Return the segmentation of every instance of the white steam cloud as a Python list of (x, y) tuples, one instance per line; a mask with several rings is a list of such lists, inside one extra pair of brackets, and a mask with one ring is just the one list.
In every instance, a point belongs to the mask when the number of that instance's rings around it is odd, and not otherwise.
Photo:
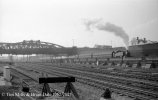
[(122, 27), (116, 25), (111, 23), (106, 23), (101, 20), (103, 19), (95, 19), (93, 20), (84, 20), (84, 23), (87, 29), (87, 30), (92, 31), (93, 28), (95, 28), (99, 30), (111, 32), (117, 36), (121, 38), (122, 38), (122, 39), (125, 44), (127, 48), (129, 44), (129, 38), (128, 34), (124, 31)]

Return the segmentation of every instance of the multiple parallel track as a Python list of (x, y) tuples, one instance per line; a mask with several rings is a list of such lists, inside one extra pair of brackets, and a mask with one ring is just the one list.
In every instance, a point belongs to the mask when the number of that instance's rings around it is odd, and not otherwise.
[[(15, 77), (19, 78), (20, 82), (22, 79), (23, 83), (21, 81), (19, 85), (18, 83), (18, 87), (17, 85), (15, 86), (14, 84), (14, 87), (17, 87), (21, 90), (16, 93), (21, 93), (26, 94), (24, 93), (23, 93), (21, 89), (22, 89), (22, 86), (28, 86), (30, 90), (30, 94), (31, 92), (30, 96), (29, 94), (25, 96), (24, 95), (22, 96), (20, 95), (17, 97), (21, 99), (19, 100), (35, 100), (41, 96), (42, 89), (43, 85), (38, 82), (39, 81), (38, 77), (35, 77), (38, 75), (33, 74), (35, 75), (33, 75), (29, 73), (27, 73), (27, 71), (28, 69), (12, 67), (11, 71), (11, 75), (14, 77)], [(61, 91), (57, 90), (50, 86), (50, 89), (55, 93), (61, 93)]]
[[(134, 70), (126, 71), (122, 71), (122, 67), (120, 71), (120, 69), (112, 71), (99, 69), (96, 69), (84, 67), (78, 67), (80, 66), (75, 67), (75, 65), (69, 66), (71, 65), (65, 65), (63, 66), (57, 66), (61, 68), (67, 67), (65, 68), (70, 69), (72, 69), (82, 71), (88, 72), (99, 73), (107, 75), (119, 76), (119, 78), (122, 77), (126, 78), (126, 80), (129, 78), (135, 79), (134, 82), (136, 79), (140, 79), (138, 80), (139, 82), (141, 78), (142, 81), (142, 79), (146, 80), (144, 82), (150, 81), (154, 82), (158, 82), (158, 73), (157, 75), (153, 75), (151, 71), (150, 73), (149, 70)], [(47, 63), (43, 64), (44, 63), (37, 63), (44, 66), (52, 66), (52, 65), (51, 63)], [(156, 71), (158, 72), (158, 68)], [(155, 71), (154, 69), (153, 71)]]
[[(103, 89), (107, 88), (107, 87), (111, 88), (112, 91), (130, 96), (136, 98), (143, 100), (148, 100), (158, 98), (158, 94), (157, 90), (158, 90), (157, 80), (154, 80), (156, 76), (151, 76), (150, 74), (146, 75), (144, 72), (144, 74), (135, 74), (130, 73), (130, 75), (132, 77), (128, 77), (129, 75), (128, 73), (125, 73), (117, 71), (112, 72), (105, 70), (93, 69), (82, 67), (77, 67), (63, 66), (65, 67), (59, 66), (52, 66), (51, 64), (33, 63), (29, 63), (23, 64), (25, 63), (19, 63), (18, 66), (29, 69), (35, 70), (40, 72), (44, 72), (50, 74), (55, 74), (59, 76), (72, 76), (76, 77), (78, 82), (80, 82), (93, 86)], [(143, 75), (150, 76), (150, 78), (143, 77), (145, 76)]]

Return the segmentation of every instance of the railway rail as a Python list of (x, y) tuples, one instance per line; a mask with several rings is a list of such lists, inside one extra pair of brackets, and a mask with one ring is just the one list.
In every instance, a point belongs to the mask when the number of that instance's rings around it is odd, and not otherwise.
[[(103, 74), (105, 76), (110, 77), (110, 76), (121, 79), (126, 80), (132, 82), (138, 82), (145, 83), (149, 85), (153, 85), (158, 86), (157, 81), (158, 83), (158, 75), (154, 75), (151, 73), (146, 73), (142, 72), (144, 73), (139, 72), (135, 73), (137, 72), (131, 72), (131, 70), (129, 71), (123, 71), (117, 70), (111, 71), (104, 69), (105, 70), (100, 69), (96, 69), (84, 67), (73, 67), (76, 65), (72, 66), (74, 65), (69, 66), (71, 65), (67, 65), (61, 66), (63, 65), (57, 65), (57, 67), (62, 68), (70, 69), (72, 70), (76, 70), (84, 72), (92, 72), (96, 74)], [(37, 62), (38, 65), (49, 66), (49, 67), (53, 65), (48, 63), (46, 63), (42, 64), (44, 63), (40, 63), (38, 64)], [(32, 64), (34, 64), (33, 62)], [(35, 64), (36, 66), (36, 63)]]
[[(20, 82), (22, 79), (22, 83), (21, 81), (20, 84), (17, 84), (19, 85), (14, 87), (20, 87), (20, 89), (22, 89), (23, 85), (21, 84), (25, 84), (24, 86), (27, 86), (30, 90), (31, 91), (27, 94), (29, 95), (24, 96), (26, 95), (20, 96), (22, 95), (17, 96), (21, 99), (19, 100), (35, 100), (39, 97), (41, 96), (42, 88), (43, 85), (41, 84), (39, 84), (39, 77), (36, 77), (39, 75), (27, 73), (28, 69), (23, 70), (25, 69), (16, 68), (14, 65), (11, 69), (11, 74), (13, 77), (17, 77), (20, 78)], [(62, 92), (62, 91), (55, 89), (51, 86), (50, 87), (51, 91), (53, 91), (55, 93), (61, 94)], [(22, 92), (22, 90), (20, 90), (20, 91), (16, 92), (20, 94), (21, 93), (26, 94)], [(28, 94), (30, 93), (32, 93), (32, 94)], [(38, 72), (37, 70), (36, 73)]]
[[(41, 71), (37, 70), (34, 70), (30, 68), (29, 69), (27, 68), (28, 69), (22, 68), (18, 68), (14, 66), (13, 68), (12, 66), (12, 70), (13, 70), (18, 73), (22, 74), (23, 77), (23, 75), (26, 76), (27, 79), (26, 80), (24, 76), (24, 80), (22, 76), (22, 78), (24, 83), (30, 87), (31, 83), (30, 85), (30, 80), (31, 82), (33, 81), (39, 86), (39, 78), (42, 77), (48, 77), (48, 74), (47, 72), (44, 76), (41, 76), (41, 73), (43, 73), (42, 69)], [(54, 84), (53, 86), (51, 85), (49, 85), (50, 90), (54, 93), (51, 95), (54, 95), (55, 97), (52, 96), (52, 99), (54, 100), (54, 97), (55, 99), (57, 98), (61, 99), (62, 98), (73, 98), (74, 100), (78, 100), (79, 99), (74, 99), (75, 97), (76, 96), (72, 96), (68, 97), (70, 96), (65, 96), (65, 93), (63, 93), (63, 90), (57, 89), (54, 88)], [(40, 84), (40, 88), (40, 90), (38, 86), (38, 88), (31, 89), (33, 90), (33, 91), (29, 93), (34, 93), (38, 95), (36, 95), (35, 96), (35, 100), (37, 99), (37, 96), (40, 96), (41, 98), (41, 95), (43, 84)], [(63, 75), (51, 74), (51, 75), (49, 74), (51, 77), (58, 77), (56, 76), (66, 77)], [(63, 89), (65, 86), (62, 86)], [(56, 97), (57, 95), (60, 97)], [(29, 99), (25, 99), (23, 100), (27, 100)], [(17, 77), (20, 75), (16, 74), (17, 75), (18, 75)], [(34, 91), (36, 92), (33, 92)]]
[[(100, 79), (96, 76), (92, 75), (85, 74), (81, 75), (82, 74), (78, 72), (73, 70), (74, 71), (70, 70), (66, 70), (61, 68), (54, 67), (53, 69), (53, 67), (49, 67), (49, 68), (46, 66), (42, 65), (38, 65), (32, 64), (34, 65), (30, 65), (28, 66), (27, 64), (27, 68), (40, 71), (45, 71), (47, 73), (52, 74), (52, 71), (54, 75), (54, 73), (58, 73), (59, 75), (63, 75), (63, 74), (67, 76), (74, 76), (78, 78), (76, 79), (83, 80), (81, 81), (87, 84), (90, 84), (94, 86), (99, 87), (103, 89), (106, 87), (104, 86), (109, 87), (116, 92), (117, 90), (117, 92), (121, 90), (121, 94), (122, 93), (130, 94), (130, 96), (139, 98), (140, 99), (145, 100), (149, 100), (149, 98), (156, 98), (158, 97), (157, 93), (150, 91), (144, 90), (137, 87), (131, 87), (129, 86), (116, 83), (116, 80), (114, 85), (114, 82), (106, 82), (106, 80)], [(22, 65), (25, 66), (26, 68), (26, 65)], [(45, 70), (48, 69), (50, 70)]]
[[(27, 94), (23, 92), (22, 89), (21, 80), (23, 80), (23, 82), (27, 83), (28, 84), (30, 83), (28, 81), (30, 80), (32, 82), (36, 82), (37, 84), (37, 80), (36, 80), (32, 77), (29, 76), (14, 69), (11, 69), (11, 74), (13, 78), (12, 81), (13, 81), (15, 77), (20, 78), (17, 80), (20, 80), (17, 85), (17, 81), (15, 85), (15, 82), (13, 82), (13, 87), (17, 89), (15, 90), (14, 88), (14, 91), (12, 95), (16, 96), (21, 100), (34, 100), (36, 99), (32, 96), (29, 96), (29, 94), (25, 95)], [(33, 92), (36, 93), (38, 92), (34, 89), (30, 88), (31, 91), (35, 91)]]
[[(97, 74), (84, 73), (80, 71), (73, 70), (69, 70), (60, 68), (60, 70), (57, 66), (56, 68), (50, 68), (56, 71), (60, 71), (59, 72), (61, 71), (63, 73), (69, 73), (71, 75), (75, 75), (75, 77), (78, 77), (80, 74), (83, 78), (85, 76), (92, 79), (97, 79), (95, 80), (104, 82), (108, 81), (109, 82), (105, 84), (108, 84), (121, 87), (124, 88), (129, 88), (127, 89), (131, 88), (131, 90), (134, 90), (138, 92), (138, 90), (141, 94), (142, 92), (146, 95), (150, 95), (149, 94), (153, 95), (153, 96), (158, 94), (158, 93), (155, 93), (150, 91), (150, 92), (144, 90), (146, 89), (142, 90), (141, 89), (141, 88), (136, 87), (138, 88), (134, 88), (134, 85), (133, 87), (129, 87), (129, 85), (127, 86), (128, 85), (120, 85), (123, 84), (125, 81), (122, 82), (121, 80), (120, 82), (117, 78), (117, 82), (115, 79), (111, 79), (107, 80), (108, 79), (102, 76), (96, 75)], [(118, 84), (113, 84), (116, 83)], [(121, 82), (121, 84), (119, 83)]]

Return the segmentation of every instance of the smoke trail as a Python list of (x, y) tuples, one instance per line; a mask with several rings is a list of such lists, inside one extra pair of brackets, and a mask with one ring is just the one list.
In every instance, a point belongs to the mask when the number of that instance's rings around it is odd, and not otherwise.
[(95, 25), (101, 22), (102, 19), (96, 19), (90, 20), (84, 19), (84, 23), (86, 27), (87, 30), (90, 31), (91, 31), (91, 28)]
[(87, 30), (90, 30), (90, 32), (92, 28), (95, 28), (99, 30), (111, 32), (117, 36), (121, 38), (122, 38), (122, 39), (125, 44), (127, 48), (129, 44), (129, 38), (128, 34), (124, 31), (122, 27), (115, 25), (111, 23), (106, 23), (100, 20), (100, 19), (98, 20), (89, 20), (85, 21), (85, 24), (87, 28)]

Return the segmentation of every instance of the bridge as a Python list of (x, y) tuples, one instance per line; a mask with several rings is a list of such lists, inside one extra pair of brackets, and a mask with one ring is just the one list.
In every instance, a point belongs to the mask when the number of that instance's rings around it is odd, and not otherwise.
[(68, 56), (77, 54), (77, 48), (75, 47), (64, 47), (60, 45), (52, 43), (47, 42), (43, 42), (39, 40), (36, 41), (32, 40), (26, 41), (28, 40), (25, 40), (21, 42), (11, 43), (2, 43), (1, 41), (0, 46), (0, 52), (1, 56), (3, 54), (21, 55), (25, 55), (38, 54), (49, 54), (57, 56), (60, 55), (66, 55)]

